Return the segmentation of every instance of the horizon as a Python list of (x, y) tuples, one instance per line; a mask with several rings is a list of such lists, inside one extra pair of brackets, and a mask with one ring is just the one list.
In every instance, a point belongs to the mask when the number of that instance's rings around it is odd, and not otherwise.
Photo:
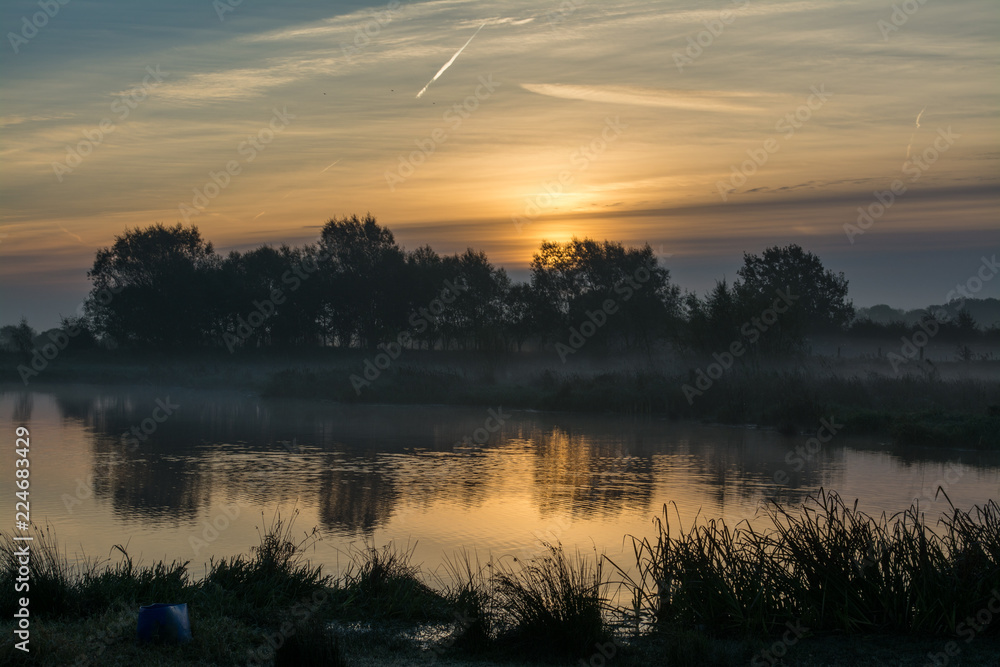
[[(552, 3), (541, 8), (526, 2), (352, 2), (337, 9), (309, 6), (233, 6), (191, 1), (165, 7), (117, 2), (62, 6), (33, 33), (22, 22), (39, 10), (36, 2), (11, 2), (0, 9), (7, 38), (0, 61), (8, 96), (0, 123), (5, 131), (0, 238), (3, 326), (26, 316), (35, 329), (49, 329), (86, 297), (95, 252), (129, 228), (181, 222), (196, 225), (218, 252), (313, 242), (327, 219), (370, 212), (409, 250), (428, 243), (441, 254), (481, 249), (516, 280), (526, 281), (528, 262), (542, 240), (565, 242), (574, 236), (652, 246), (678, 286), (702, 295), (723, 278), (733, 281), (744, 254), (794, 243), (818, 255), (828, 269), (846, 274), (855, 307), (884, 304), (908, 310), (944, 302), (999, 246), (997, 97), (978, 82), (995, 79), (997, 6), (972, 0), (949, 6), (926, 4), (905, 16), (878, 2), (721, 2), (709, 8), (689, 2)], [(986, 282), (976, 298), (1000, 297), (1000, 282)], [(872, 214), (866, 228), (858, 228), (859, 206)]]

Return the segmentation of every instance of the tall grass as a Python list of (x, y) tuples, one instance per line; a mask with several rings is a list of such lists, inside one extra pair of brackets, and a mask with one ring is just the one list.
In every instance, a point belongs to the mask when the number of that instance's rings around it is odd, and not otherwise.
[(516, 651), (528, 649), (549, 653), (552, 657), (580, 657), (593, 652), (594, 645), (609, 640), (609, 629), (603, 613), (607, 604), (606, 588), (608, 584), (603, 573), (603, 560), (598, 558), (593, 561), (578, 554), (573, 558), (566, 556), (561, 545), (545, 544), (546, 554), (527, 561), (499, 561), (494, 568), (494, 589), (497, 600), (494, 608), (503, 610), (500, 638), (502, 642)]
[(26, 544), (30, 544), (29, 581), (32, 613), (57, 617), (79, 617), (99, 613), (119, 602), (143, 604), (177, 598), (190, 591), (186, 562), (159, 562), (149, 566), (136, 566), (123, 545), (115, 545), (111, 551), (120, 553), (121, 561), (114, 563), (85, 558), (73, 566), (59, 547), (50, 525), (42, 529), (35, 525), (31, 543), (14, 541), (13, 535), (0, 532), (0, 581), (3, 589), (0, 595), (0, 610), (4, 614), (13, 613), (17, 599), (14, 588), (19, 566), (17, 551)]
[(446, 596), (456, 612), (454, 647), (469, 653), (495, 653), (557, 660), (590, 657), (596, 644), (606, 643), (612, 638), (609, 617), (608, 581), (600, 558), (588, 558), (580, 554), (568, 556), (561, 545), (544, 543), (544, 551), (535, 558), (519, 559), (515, 557), (491, 558), (485, 565), (467, 552), (446, 560), (445, 567), (454, 582), (446, 588)]
[(349, 553), (350, 562), (338, 581), (337, 596), (341, 616), (350, 619), (411, 621), (438, 620), (448, 618), (448, 612), (442, 595), (431, 589), (421, 580), (420, 568), (411, 562), (416, 546), (399, 547), (390, 543), (380, 548), (368, 544)]
[[(511, 657), (588, 660), (596, 647), (615, 640), (624, 659), (637, 643), (671, 664), (725, 664), (747, 654), (761, 637), (780, 635), (790, 622), (815, 634), (955, 636), (969, 617), (976, 617), (1000, 591), (1000, 507), (995, 500), (967, 511), (951, 506), (938, 520), (928, 520), (916, 505), (895, 515), (871, 517), (833, 493), (822, 491), (794, 510), (769, 501), (765, 529), (742, 522), (730, 528), (721, 520), (698, 520), (686, 528), (664, 511), (651, 538), (632, 538), (634, 567), (623, 568), (606, 557), (568, 556), (560, 545), (550, 545), (534, 559), (492, 558), (485, 563), (467, 552), (445, 562), (452, 581), (436, 590), (424, 583), (420, 567), (412, 562), (415, 547), (366, 545), (351, 552), (349, 566), (336, 578), (307, 562), (305, 551), (319, 539), (315, 532), (295, 538), (291, 523), (276, 516), (249, 555), (213, 561), (204, 579), (191, 582), (185, 563), (136, 566), (123, 545), (114, 547), (120, 557), (113, 565), (90, 561), (71, 567), (61, 555), (50, 530), (38, 531), (32, 549), (32, 618), (63, 623), (98, 618), (109, 609), (136, 610), (139, 604), (161, 601), (189, 601), (196, 644), (183, 650), (188, 657), (203, 649), (221, 656), (225, 649), (197, 628), (227, 628), (252, 643), (291, 620), (296, 628), (275, 658), (279, 664), (342, 664), (344, 636), (339, 639), (327, 627), (328, 620), (363, 621), (381, 629), (419, 623), (452, 624), (451, 634), (435, 649)], [(0, 535), (0, 608), (12, 614), (17, 542), (8, 534)], [(305, 618), (293, 618), (296, 603), (318, 599)], [(1000, 623), (983, 624), (977, 635), (999, 635)], [(134, 643), (123, 639), (114, 646), (125, 656)], [(624, 623), (633, 646), (620, 644)]]
[[(701, 628), (717, 634), (775, 633), (789, 622), (800, 622), (815, 632), (953, 634), (962, 621), (984, 609), (1000, 582), (1000, 508), (994, 500), (969, 512), (954, 507), (935, 525), (930, 524), (916, 505), (896, 515), (874, 518), (843, 502), (837, 494), (821, 491), (794, 513), (771, 501), (766, 508), (773, 527), (757, 531), (744, 521), (732, 528), (717, 519), (692, 525), (687, 532), (672, 533), (666, 506), (654, 538), (633, 539), (636, 575), (617, 567), (636, 602), (658, 627)], [(996, 635), (1000, 623), (984, 630)]]
[(8, 617), (15, 612), (18, 596), (14, 594), (19, 567), (19, 550), (27, 544), (30, 549), (29, 579), (34, 613), (55, 613), (72, 606), (71, 585), (75, 575), (74, 569), (70, 567), (64, 554), (60, 553), (57, 542), (50, 526), (46, 525), (44, 529), (33, 524), (33, 542), (14, 541), (14, 534), (0, 532), (0, 584), (2, 588), (0, 610), (4, 617)]
[(227, 559), (211, 560), (208, 573), (199, 586), (200, 598), (211, 604), (220, 605), (227, 613), (250, 619), (266, 619), (275, 608), (289, 605), (331, 585), (331, 577), (323, 574), (321, 566), (313, 566), (304, 558), (307, 550), (314, 547), (319, 538), (317, 528), (297, 539), (292, 530), (299, 510), (294, 510), (290, 519), (283, 519), (277, 512), (263, 531), (258, 527), (259, 544), (251, 548), (250, 556), (240, 554)]

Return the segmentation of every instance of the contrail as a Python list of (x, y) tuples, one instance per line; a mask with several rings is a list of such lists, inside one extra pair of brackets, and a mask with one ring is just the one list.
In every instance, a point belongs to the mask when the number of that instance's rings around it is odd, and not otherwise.
[(318, 173), (323, 173), (329, 169), (331, 167), (335, 165), (341, 161), (341, 159), (338, 159), (338, 160), (332, 163)]
[(82, 244), (83, 242), (82, 238), (78, 235), (67, 230), (64, 226), (58, 225), (59, 229), (64, 232), (68, 235), (72, 236), (76, 241)]
[(416, 98), (420, 99), (434, 81), (435, 81), (447, 70), (478, 33), (486, 24), (485, 21), (462, 47), (454, 54), (450, 60), (446, 62), (422, 90), (416, 94)]
[[(915, 133), (912, 133), (907, 147), (906, 160), (909, 160), (911, 153), (912, 142), (915, 135)], [(915, 124), (918, 129), (920, 126), (920, 119), (926, 109), (926, 105), (918, 114), (919, 115), (916, 117)]]
[(260, 216), (265, 214), (265, 212), (267, 212), (262, 210), (258, 215), (253, 218), (253, 220), (255, 220), (260, 217)]

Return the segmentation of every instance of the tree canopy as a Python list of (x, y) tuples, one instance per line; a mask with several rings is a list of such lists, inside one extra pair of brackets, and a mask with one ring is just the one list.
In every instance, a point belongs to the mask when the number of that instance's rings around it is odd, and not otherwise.
[(734, 285), (721, 280), (704, 298), (682, 294), (649, 245), (628, 247), (619, 242), (575, 238), (565, 243), (543, 242), (531, 260), (529, 282), (516, 283), (483, 252), (472, 249), (444, 256), (425, 245), (409, 251), (399, 246), (392, 232), (370, 215), (329, 219), (315, 243), (299, 247), (265, 245), (252, 250), (220, 256), (195, 227), (155, 225), (123, 231), (109, 248), (99, 249), (88, 275), (94, 284), (86, 305), (87, 325), (105, 341), (138, 348), (164, 346), (226, 347), (229, 351), (310, 346), (377, 348), (397, 340), (403, 333), (408, 347), (431, 349), (465, 349), (498, 352), (565, 344), (570, 332), (585, 327), (593, 351), (653, 346), (662, 342), (679, 342), (702, 349), (721, 349), (740, 336), (742, 323), (767, 309), (781, 292), (795, 295), (794, 305), (771, 327), (779, 348), (800, 341), (808, 331), (842, 328), (854, 316), (844, 276), (824, 269), (818, 257), (795, 246), (767, 248), (760, 256), (746, 254)]

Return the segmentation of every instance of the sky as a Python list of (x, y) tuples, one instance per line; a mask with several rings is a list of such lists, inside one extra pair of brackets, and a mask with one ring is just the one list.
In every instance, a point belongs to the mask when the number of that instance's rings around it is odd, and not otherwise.
[[(0, 325), (25, 317), (40, 330), (75, 312), (91, 286), (85, 275), (97, 252), (127, 228), (192, 223), (221, 251), (315, 241), (323, 224), (333, 217), (371, 212), (409, 250), (427, 243), (443, 254), (476, 247), (521, 281), (540, 242), (588, 237), (651, 245), (682, 289), (703, 293), (724, 277), (732, 281), (745, 253), (796, 242), (848, 277), (854, 304), (913, 308), (942, 302), (1000, 250), (1000, 43), (1000, 5), (992, 0), (855, 0), (622, 1), (577, 0), (284, 3), (181, 0), (177, 2), (46, 0), (0, 4), (4, 40), (0, 52)], [(1000, 296), (999, 279), (981, 282), (977, 297)]]

